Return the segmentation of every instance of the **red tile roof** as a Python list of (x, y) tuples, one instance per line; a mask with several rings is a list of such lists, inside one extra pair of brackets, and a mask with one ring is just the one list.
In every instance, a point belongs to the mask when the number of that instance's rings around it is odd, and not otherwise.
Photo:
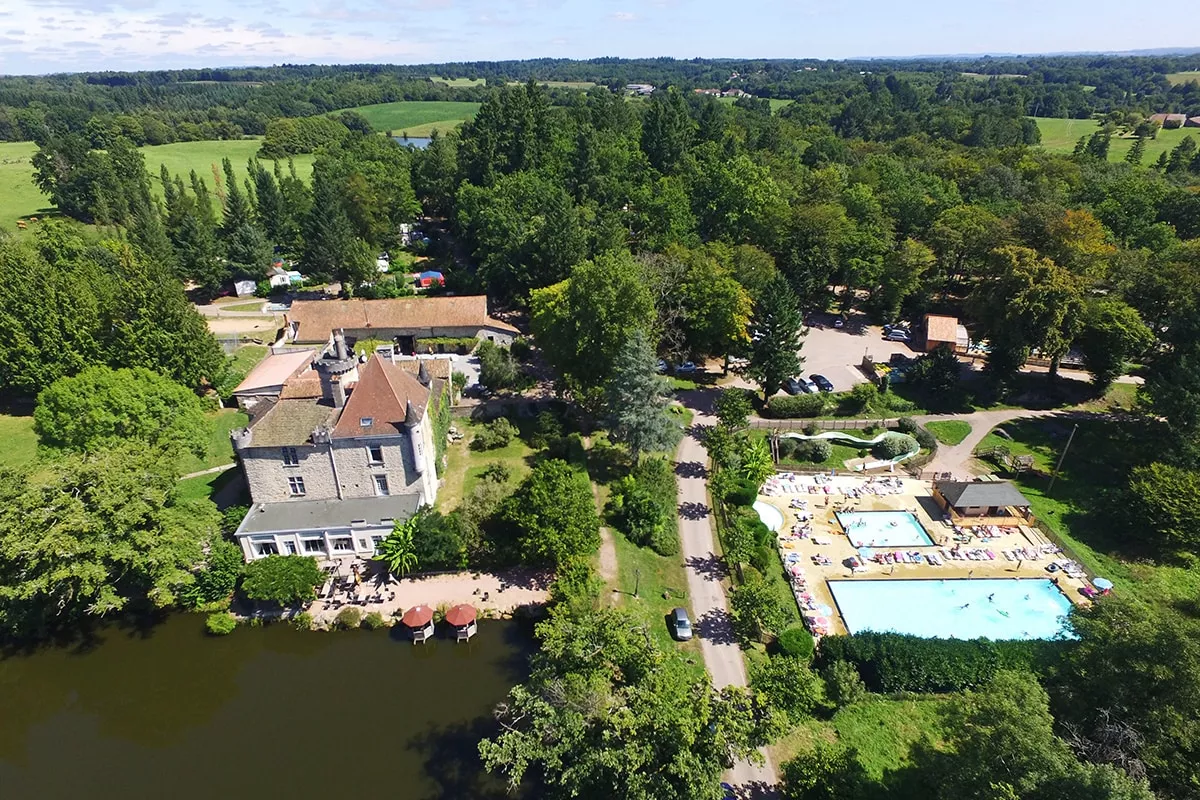
[(953, 344), (957, 342), (957, 328), (958, 322), (956, 317), (930, 314), (926, 317), (927, 341), (947, 342)]
[[(333, 432), (334, 438), (349, 438), (374, 435), (391, 435), (403, 432), (409, 408), (419, 419), (423, 414), (429, 400), (429, 391), (409, 372), (376, 355), (359, 368), (358, 382), (350, 395)], [(362, 426), (363, 419), (371, 419), (370, 426)]]

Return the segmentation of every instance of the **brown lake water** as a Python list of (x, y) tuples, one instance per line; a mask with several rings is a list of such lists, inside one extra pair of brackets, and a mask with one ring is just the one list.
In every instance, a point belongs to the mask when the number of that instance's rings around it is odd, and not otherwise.
[(517, 622), (480, 621), (478, 634), (469, 645), (442, 640), (415, 646), (391, 631), (298, 632), (283, 624), (239, 629), (226, 638), (205, 636), (202, 616), (176, 615), (149, 629), (134, 631), (110, 628), (88, 647), (49, 648), (0, 660), (0, 798), (406, 798), (420, 799), (506, 797), (500, 782), (482, 772), (475, 745), (496, 730), (490, 711), (524, 677), (533, 643), (527, 629)]

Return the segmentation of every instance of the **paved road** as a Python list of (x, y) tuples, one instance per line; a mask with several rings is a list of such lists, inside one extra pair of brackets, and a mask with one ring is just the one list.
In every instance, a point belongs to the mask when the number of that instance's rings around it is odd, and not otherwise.
[(932, 461), (924, 467), (924, 471), (947, 472), (959, 479), (970, 479), (973, 475), (970, 466), (974, 450), (991, 429), (1015, 419), (1075, 415), (1080, 413), (1062, 410), (1043, 410), (1010, 409), (976, 412), (968, 414), (948, 415), (918, 415), (913, 418), (922, 424), (933, 421), (948, 421), (952, 420), (968, 422), (972, 427), (971, 433), (958, 445), (939, 444), (937, 453)]
[[(695, 432), (698, 427), (715, 424), (715, 419), (702, 413), (707, 404), (702, 393), (689, 393), (683, 403), (696, 411), (693, 430), (681, 442), (676, 452), (676, 470), (680, 504), (679, 527), (695, 630), (700, 642), (702, 655), (715, 687), (744, 686), (747, 682), (744, 660), (733, 629), (721, 581), (726, 575), (724, 563), (716, 554), (707, 496), (707, 473), (708, 457)], [(776, 772), (768, 757), (761, 767), (738, 761), (725, 778), (743, 791), (758, 795), (777, 784)]]

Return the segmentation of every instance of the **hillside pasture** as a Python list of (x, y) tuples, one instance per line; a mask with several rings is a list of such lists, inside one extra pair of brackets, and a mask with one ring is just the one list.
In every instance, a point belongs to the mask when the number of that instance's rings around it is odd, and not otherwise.
[(453, 87), (467, 88), (486, 85), (486, 79), (480, 78), (448, 78), (437, 76), (432, 76), (428, 79), (433, 83), (437, 83)]
[(343, 110), (355, 111), (366, 118), (374, 129), (399, 135), (406, 132), (409, 137), (428, 137), (434, 129), (445, 132), (453, 129), (463, 122), (472, 119), (478, 110), (480, 103), (451, 101), (400, 101), (396, 102), (361, 106)]
[(44, 214), (50, 202), (32, 182), (33, 168), (30, 160), (38, 147), (32, 142), (0, 142), (0, 230), (7, 232), (16, 232), (16, 220)]
[(1167, 80), (1173, 85), (1180, 85), (1191, 82), (1195, 82), (1200, 83), (1200, 70), (1189, 71), (1170, 73), (1166, 75)]
[[(1041, 146), (1050, 151), (1068, 153), (1072, 151), (1080, 136), (1089, 136), (1098, 128), (1099, 122), (1089, 119), (1035, 118), (1042, 136)], [(1142, 164), (1147, 166), (1153, 163), (1161, 153), (1170, 151), (1189, 135), (1200, 143), (1200, 129), (1195, 128), (1161, 129), (1155, 138), (1147, 140)], [(1131, 137), (1114, 137), (1110, 143), (1109, 161), (1122, 161), (1136, 139)]]

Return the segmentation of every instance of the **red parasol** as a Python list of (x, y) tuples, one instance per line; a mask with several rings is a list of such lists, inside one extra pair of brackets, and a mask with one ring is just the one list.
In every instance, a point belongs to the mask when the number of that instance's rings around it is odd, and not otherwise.
[(448, 611), (445, 616), (446, 622), (454, 627), (463, 627), (468, 625), (476, 619), (476, 610), (473, 606), (466, 604), (461, 604), (455, 606)]
[(419, 628), (428, 625), (432, 620), (434, 612), (431, 608), (425, 605), (419, 605), (408, 609), (402, 618), (402, 622), (409, 627)]

